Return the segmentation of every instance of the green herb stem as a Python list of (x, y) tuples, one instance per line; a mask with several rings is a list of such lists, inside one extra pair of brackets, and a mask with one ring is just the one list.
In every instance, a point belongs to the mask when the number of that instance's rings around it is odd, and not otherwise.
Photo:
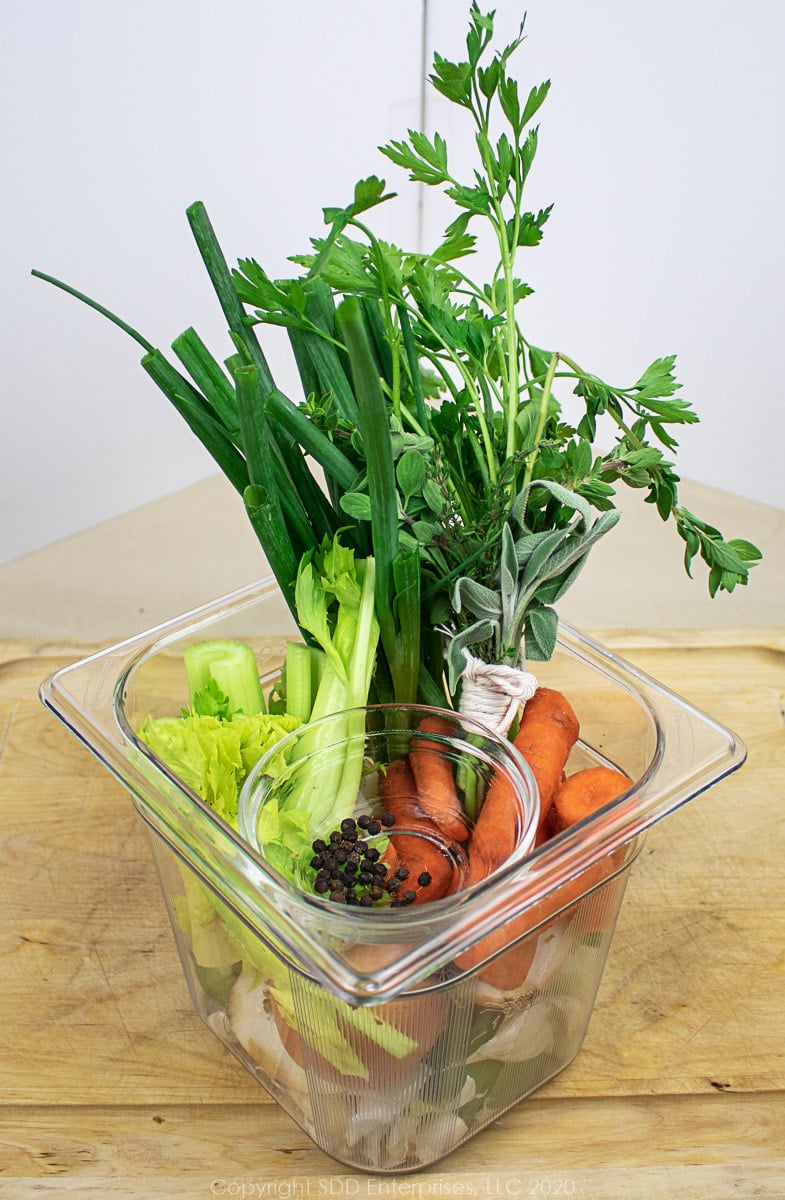
[[(418, 312), (417, 317), (423, 325), (442, 346), (449, 360), (460, 374), (478, 422), (487, 467), (486, 474), (491, 486), (495, 486), (498, 480), (498, 466), (492, 439), (482, 406), (475, 381), (458, 353), (449, 345), (444, 340), (422, 314)], [(429, 359), (437, 368), (445, 381), (449, 378), (448, 373), (443, 369), (437, 356), (430, 352)], [(454, 386), (450, 385), (454, 395)]]
[(530, 484), (539, 452), (540, 444), (547, 419), (548, 411), (555, 371), (560, 357), (559, 353), (554, 353), (551, 358), (545, 380), (539, 404), (539, 409), (534, 441), (534, 447), (527, 457), (523, 485), (524, 489)]

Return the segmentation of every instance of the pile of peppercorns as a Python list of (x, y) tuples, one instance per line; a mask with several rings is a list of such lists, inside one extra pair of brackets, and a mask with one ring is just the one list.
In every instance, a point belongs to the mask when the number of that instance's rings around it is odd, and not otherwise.
[[(313, 890), (334, 902), (369, 907), (384, 902), (392, 907), (413, 904), (417, 894), (413, 888), (404, 886), (410, 875), (408, 868), (402, 865), (391, 873), (388, 864), (382, 861), (380, 851), (369, 844), (364, 835), (372, 838), (395, 825), (393, 813), (384, 812), (379, 819), (367, 815), (342, 820), (340, 828), (332, 831), (327, 839), (318, 838), (311, 844), (314, 854), (309, 866), (316, 871)], [(427, 887), (432, 877), (426, 872), (422, 872), (417, 881), (420, 887)]]

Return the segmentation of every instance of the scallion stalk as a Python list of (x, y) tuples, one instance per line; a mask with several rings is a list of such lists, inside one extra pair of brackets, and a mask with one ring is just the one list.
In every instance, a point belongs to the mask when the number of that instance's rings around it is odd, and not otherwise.
[(197, 387), (208, 399), (230, 438), (237, 444), (239, 437), (239, 423), (235, 390), (225, 372), (194, 329), (190, 327), (172, 341), (172, 349)]
[(227, 263), (203, 203), (198, 201), (189, 206), (186, 213), (193, 235), (232, 334), (243, 346), (247, 353), (248, 359), (256, 368), (265, 390), (274, 388), (274, 382), (266, 359), (251, 326), (247, 323), (245, 310), (239, 298)]
[(272, 419), (280, 423), (303, 448), (310, 455), (319, 463), (326, 475), (336, 482), (341, 491), (353, 490), (358, 478), (358, 472), (352, 464), (330, 440), (311, 422), (307, 416), (280, 391), (273, 389), (267, 398), (267, 410)]
[(370, 348), (359, 303), (355, 297), (348, 297), (337, 309), (336, 326), (346, 346), (350, 358), (360, 419), (359, 423), (366, 459), (374, 558), (376, 566), (375, 596), (383, 649), (388, 660), (397, 699), (399, 688), (396, 669), (398, 653), (393, 607), (394, 588), (393, 563), (398, 553), (398, 525), (397, 494), (389, 420), (386, 403)]
[(248, 469), (244, 458), (227, 435), (222, 424), (205, 398), (198, 393), (187, 380), (176, 371), (160, 351), (153, 350), (142, 358), (143, 368), (182, 416), (235, 488), (242, 494), (249, 484)]

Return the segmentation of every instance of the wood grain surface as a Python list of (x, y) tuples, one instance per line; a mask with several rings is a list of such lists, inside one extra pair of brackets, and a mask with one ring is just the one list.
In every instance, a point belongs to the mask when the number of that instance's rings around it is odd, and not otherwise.
[(185, 988), (143, 828), (123, 789), (44, 708), (35, 695), (40, 681), (57, 667), (84, 655), (91, 647), (43, 642), (0, 642), (0, 861), (2, 978), (0, 988), (0, 1197), (17, 1200), (50, 1195), (97, 1197), (328, 1196), (576, 1196), (584, 1200), (785, 1197), (785, 821), (785, 630), (599, 633), (600, 639), (738, 732), (750, 751), (746, 767), (652, 829), (635, 867), (584, 1048), (569, 1069), (441, 1163), (418, 1174), (387, 1178), (349, 1172), (319, 1151), (195, 1017)]

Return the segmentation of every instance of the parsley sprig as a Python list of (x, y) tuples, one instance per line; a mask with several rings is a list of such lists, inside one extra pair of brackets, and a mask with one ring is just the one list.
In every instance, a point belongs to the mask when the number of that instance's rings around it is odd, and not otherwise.
[[(401, 507), (403, 530), (421, 544), (427, 562), (448, 576), (453, 568), (451, 528), (460, 527), (462, 545), (496, 547), (513, 498), (538, 479), (562, 483), (602, 512), (614, 505), (615, 483), (645, 489), (663, 520), (672, 519), (685, 544), (685, 566), (699, 554), (708, 567), (711, 594), (743, 584), (760, 554), (749, 541), (729, 540), (678, 504), (678, 476), (667, 454), (678, 448), (674, 428), (699, 421), (691, 403), (680, 396), (673, 354), (655, 359), (632, 385), (616, 386), (583, 369), (563, 351), (543, 351), (527, 340), (519, 324), (519, 307), (534, 291), (517, 273), (517, 255), (540, 244), (552, 207), (526, 208), (524, 194), (538, 147), (539, 127), (533, 123), (547, 97), (551, 81), (534, 84), (523, 97), (509, 63), (525, 39), (523, 23), (516, 38), (489, 58), (494, 18), (471, 5), (466, 61), (452, 62), (436, 54), (430, 83), (447, 99), (464, 110), (473, 125), (478, 163), (471, 180), (461, 180), (451, 171), (445, 138), (413, 130), (380, 150), (415, 183), (443, 190), (459, 210), (431, 253), (407, 253), (375, 237), (363, 214), (393, 197), (375, 175), (358, 183), (350, 206), (323, 210), (330, 233), (313, 241), (313, 253), (294, 256), (293, 261), (307, 269), (306, 277), (273, 284), (253, 261), (242, 261), (235, 277), (240, 297), (255, 309), (255, 320), (281, 324), (327, 338), (306, 316), (308, 291), (319, 278), (334, 291), (378, 303), (391, 366), (388, 393), (394, 419), (420, 437), (430, 436), (433, 470), (423, 476), (429, 492), (404, 486)], [(477, 283), (457, 264), (476, 249), (476, 222), (489, 224), (498, 246), (498, 264), (490, 281)], [(555, 390), (568, 382), (586, 410), (575, 428), (563, 421)], [(429, 412), (424, 403), (423, 363), (441, 391), (441, 404)], [(614, 443), (600, 454), (594, 448), (601, 416), (617, 429)], [(543, 494), (534, 527), (560, 520), (552, 498)], [(344, 508), (356, 516), (367, 509), (361, 492), (345, 498)], [(486, 573), (498, 570), (498, 560), (487, 557)]]

